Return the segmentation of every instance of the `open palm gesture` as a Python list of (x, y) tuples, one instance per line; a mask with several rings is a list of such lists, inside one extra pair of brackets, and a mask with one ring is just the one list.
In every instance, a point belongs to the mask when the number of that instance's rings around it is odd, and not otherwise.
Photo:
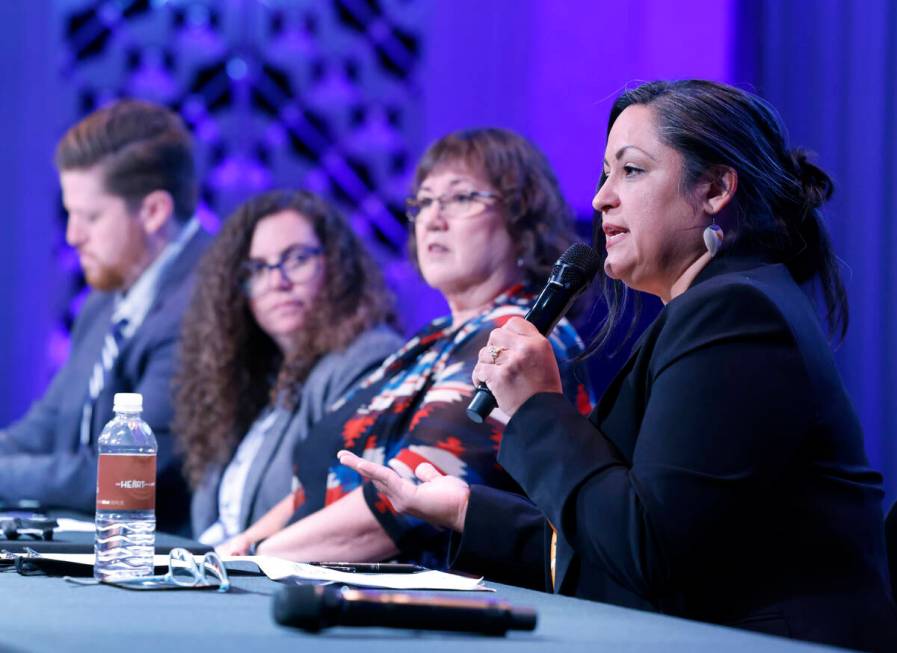
[(373, 483), (399, 513), (412, 515), (436, 525), (452, 529), (459, 532), (463, 531), (470, 490), (468, 484), (459, 478), (441, 473), (429, 463), (421, 463), (415, 470), (415, 474), (422, 482), (417, 484), (410, 480), (402, 477), (390, 468), (361, 458), (350, 452), (343, 450), (338, 453), (339, 461)]

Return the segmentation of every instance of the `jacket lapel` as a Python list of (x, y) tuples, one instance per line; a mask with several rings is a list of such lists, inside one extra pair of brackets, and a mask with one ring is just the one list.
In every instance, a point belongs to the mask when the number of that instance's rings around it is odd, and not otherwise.
[(285, 411), (274, 420), (275, 421), (265, 434), (260, 448), (252, 462), (246, 478), (242, 493), (239, 520), (240, 527), (244, 529), (251, 525), (254, 504), (260, 491), (262, 482), (270, 465), (284, 438), (293, 414)]

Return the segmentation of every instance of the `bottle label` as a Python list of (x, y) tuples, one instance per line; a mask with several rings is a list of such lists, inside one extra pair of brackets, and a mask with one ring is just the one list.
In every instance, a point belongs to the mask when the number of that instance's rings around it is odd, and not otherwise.
[(155, 506), (156, 472), (156, 454), (100, 454), (98, 465), (96, 510), (117, 510), (121, 511), (154, 510)]

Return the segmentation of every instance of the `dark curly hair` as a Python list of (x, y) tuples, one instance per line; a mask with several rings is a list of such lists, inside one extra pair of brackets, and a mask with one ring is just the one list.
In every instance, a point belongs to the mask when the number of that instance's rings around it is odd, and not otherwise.
[[(303, 382), (316, 362), (329, 351), (344, 349), (363, 331), (381, 323), (396, 326), (393, 298), (384, 283), (379, 270), (343, 216), (322, 198), (305, 191), (276, 190), (251, 198), (230, 216), (199, 264), (194, 295), (183, 320), (179, 370), (175, 378), (176, 401), (174, 427), (185, 455), (185, 472), (193, 487), (199, 485), (209, 464), (226, 464), (243, 435), (266, 404), (279, 400), (292, 407), (298, 386)], [(247, 257), (255, 227), (265, 217), (291, 209), (310, 221), (324, 250), (324, 283), (301, 331), (295, 335), (299, 345), (294, 356), (285, 360), (275, 342), (256, 324), (241, 285), (240, 269)]]
[[(459, 162), (474, 170), (481, 171), (501, 197), (507, 216), (507, 229), (518, 248), (517, 254), (527, 282), (538, 285), (547, 279), (556, 260), (574, 240), (572, 225), (572, 211), (562, 195), (555, 176), (545, 156), (528, 140), (512, 131), (496, 128), (478, 128), (451, 133), (434, 142), (426, 151), (418, 164), (413, 177), (412, 194), (416, 195), (423, 181), (437, 168)], [(416, 244), (412, 230), (408, 243), (411, 260), (416, 262)]]

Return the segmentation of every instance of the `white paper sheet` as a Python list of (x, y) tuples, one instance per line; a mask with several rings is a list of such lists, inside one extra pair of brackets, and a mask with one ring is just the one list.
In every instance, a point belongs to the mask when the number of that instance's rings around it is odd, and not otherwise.
[[(471, 578), (441, 571), (427, 571), (397, 574), (383, 573), (372, 574), (344, 572), (304, 563), (298, 563), (270, 556), (235, 556), (221, 558), (226, 567), (230, 563), (254, 563), (271, 580), (281, 580), (292, 578), (304, 580), (325, 581), (361, 587), (391, 589), (469, 591), (494, 591), (482, 583), (483, 578)], [(96, 560), (93, 554), (43, 553), (41, 557), (92, 566)], [(154, 566), (159, 567), (167, 567), (170, 556), (156, 554), (154, 558)], [(201, 565), (202, 555), (195, 555), (196, 562)]]
[(235, 556), (222, 558), (226, 566), (230, 562), (251, 562), (257, 565), (268, 578), (275, 580), (294, 578), (306, 580), (325, 581), (362, 587), (396, 589), (452, 590), (464, 591), (493, 591), (483, 585), (482, 578), (472, 578), (439, 571), (427, 571), (397, 574), (383, 573), (369, 574), (338, 571), (315, 565), (293, 562), (270, 556)]

